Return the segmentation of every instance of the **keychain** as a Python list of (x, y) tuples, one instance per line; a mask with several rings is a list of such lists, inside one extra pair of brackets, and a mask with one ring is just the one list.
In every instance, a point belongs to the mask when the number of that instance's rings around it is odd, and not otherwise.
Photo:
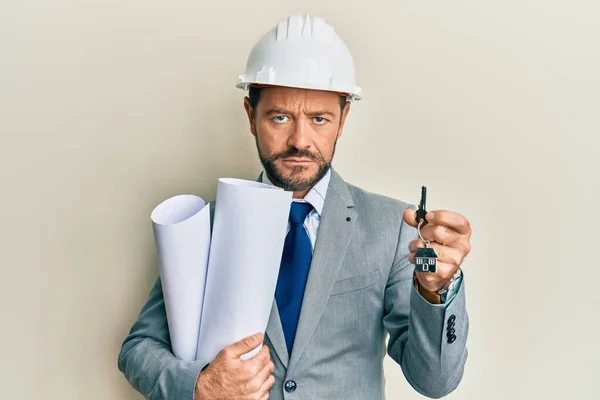
[(426, 208), (426, 187), (422, 186), (421, 199), (418, 210), (416, 212), (416, 219), (418, 223), (418, 227), (417, 228), (419, 237), (423, 240), (425, 247), (423, 248), (418, 248), (415, 253), (415, 271), (422, 272), (435, 273), (438, 255), (434, 248), (429, 247), (430, 241), (423, 238), (421, 234), (421, 227), (427, 224), (428, 222), (425, 217), (427, 213)]

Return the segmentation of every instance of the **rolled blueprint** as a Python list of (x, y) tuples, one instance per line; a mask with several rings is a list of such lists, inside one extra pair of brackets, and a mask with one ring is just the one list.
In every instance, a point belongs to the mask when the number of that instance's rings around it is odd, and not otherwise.
[[(220, 351), (227, 346), (257, 332), (265, 332), (273, 302), (286, 232), (292, 197), (292, 193), (271, 185), (238, 179), (222, 178), (218, 183), (211, 247), (197, 354), (197, 360), (206, 363), (211, 362)], [(260, 346), (243, 357), (250, 358), (260, 350)]]
[(202, 198), (192, 195), (180, 195), (168, 199), (161, 203), (152, 211), (151, 218), (159, 262), (159, 267), (172, 349), (177, 358), (187, 361), (194, 361), (196, 357), (200, 324), (210, 245), (210, 205), (205, 203)]

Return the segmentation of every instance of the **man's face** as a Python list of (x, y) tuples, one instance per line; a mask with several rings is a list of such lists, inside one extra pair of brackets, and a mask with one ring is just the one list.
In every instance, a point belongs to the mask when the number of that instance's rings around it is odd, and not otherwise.
[(332, 92), (281, 87), (268, 87), (261, 89), (260, 99), (255, 110), (252, 110), (248, 98), (245, 99), (245, 106), (249, 119), (252, 134), (255, 136), (259, 156), (267, 174), (274, 184), (290, 191), (305, 193), (326, 174), (331, 165), (337, 139), (341, 136), (343, 126), (351, 103), (346, 103), (342, 112), (340, 105), (340, 95)]

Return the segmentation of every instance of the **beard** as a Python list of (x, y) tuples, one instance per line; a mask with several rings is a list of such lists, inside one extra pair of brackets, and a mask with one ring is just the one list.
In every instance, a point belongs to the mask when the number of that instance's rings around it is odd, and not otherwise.
[[(332, 155), (330, 160), (326, 160), (321, 154), (315, 154), (305, 149), (289, 148), (286, 152), (277, 153), (267, 158), (261, 151), (258, 141), (258, 134), (255, 138), (258, 154), (264, 169), (273, 184), (287, 191), (305, 191), (311, 188), (325, 176), (330, 169), (332, 160), (335, 153), (335, 149), (337, 142), (337, 138), (334, 144)], [(284, 158), (292, 158), (290, 157), (310, 159), (318, 165), (318, 169), (312, 176), (302, 177), (299, 175), (304, 171), (306, 167), (298, 166), (292, 168), (290, 176), (286, 176), (275, 166), (275, 161)]]

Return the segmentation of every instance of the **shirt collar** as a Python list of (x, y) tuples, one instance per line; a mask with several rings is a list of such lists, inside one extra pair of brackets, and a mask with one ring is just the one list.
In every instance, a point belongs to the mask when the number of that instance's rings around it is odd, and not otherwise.
[[(307, 202), (311, 204), (317, 213), (321, 216), (323, 208), (326, 195), (331, 177), (331, 167), (329, 169), (324, 177), (314, 185), (303, 199), (294, 199), (294, 201)], [(261, 172), (261, 178), (262, 182), (273, 185), (273, 184), (269, 179), (265, 171)]]

